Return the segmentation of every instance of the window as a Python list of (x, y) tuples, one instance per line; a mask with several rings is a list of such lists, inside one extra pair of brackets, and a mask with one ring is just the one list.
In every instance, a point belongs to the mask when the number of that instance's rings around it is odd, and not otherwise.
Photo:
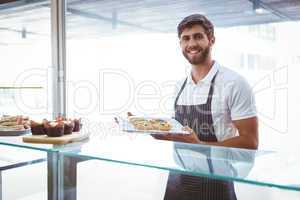
[(0, 5), (0, 49), (1, 61), (0, 86), (0, 114), (22, 115), (29, 115), (34, 118), (42, 116), (44, 118), (51, 115), (51, 88), (51, 74), (49, 69), (51, 65), (51, 56), (50, 5), (50, 1), (20, 1)]

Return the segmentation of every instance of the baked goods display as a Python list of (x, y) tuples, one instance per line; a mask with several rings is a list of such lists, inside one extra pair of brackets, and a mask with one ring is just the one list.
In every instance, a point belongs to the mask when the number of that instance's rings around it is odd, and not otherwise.
[(168, 121), (160, 119), (154, 119), (150, 120), (150, 122), (154, 130), (158, 130), (167, 131), (171, 130), (172, 126), (171, 123), (168, 122)]
[(29, 117), (20, 115), (16, 116), (11, 116), (5, 115), (0, 118), (0, 131), (22, 131), (26, 130), (30, 128), (29, 125)]
[(79, 130), (79, 129), (77, 130), (76, 128), (76, 131), (74, 129), (75, 125), (74, 120), (69, 120), (71, 119), (63, 121), (62, 120), (64, 127), (64, 135), (72, 134), (73, 130), (75, 132), (78, 132)]
[(162, 119), (152, 118), (134, 117), (129, 117), (128, 119), (130, 123), (134, 126), (135, 129), (140, 130), (145, 130), (164, 131), (170, 131), (172, 128), (172, 126), (170, 122), (166, 120)]
[(80, 119), (75, 119), (73, 120), (74, 124), (74, 128), (73, 131), (76, 132), (80, 131), (80, 130), (82, 127), (81, 119), (79, 118)]
[(46, 119), (40, 120), (42, 121), (31, 120), (26, 116), (19, 115), (13, 116), (5, 115), (0, 118), (0, 136), (17, 136), (30, 133), (31, 130), (32, 135), (46, 135), (50, 137), (59, 137), (65, 135), (69, 135), (75, 132), (79, 132), (82, 126), (81, 119), (69, 119), (62, 117), (58, 117), (54, 120), (49, 121)]
[(40, 121), (36, 121), (30, 120), (30, 124), (32, 135), (44, 135), (46, 134), (46, 130), (44, 126), (44, 124), (46, 121), (47, 120)]
[(44, 125), (46, 132), (47, 136), (52, 137), (59, 137), (64, 135), (64, 122), (62, 121), (54, 121), (48, 122), (50, 121), (46, 121), (45, 120)]
[(183, 125), (174, 118), (171, 118), (167, 116), (166, 117), (162, 116), (149, 116), (133, 115), (130, 113), (128, 113), (126, 118), (120, 117), (121, 116), (114, 117), (114, 120), (118, 125), (121, 130), (125, 132), (134, 133), (136, 132), (141, 133), (154, 135), (167, 134), (190, 134), (188, 131), (184, 130), (184, 129)]
[(30, 122), (32, 135), (45, 135), (45, 134), (50, 137), (59, 137), (65, 135), (69, 135), (73, 133), (71, 132), (79, 132), (82, 126), (81, 121), (81, 119), (69, 119), (62, 117), (57, 117), (54, 121), (49, 121), (45, 118), (42, 122), (36, 121), (31, 120)]

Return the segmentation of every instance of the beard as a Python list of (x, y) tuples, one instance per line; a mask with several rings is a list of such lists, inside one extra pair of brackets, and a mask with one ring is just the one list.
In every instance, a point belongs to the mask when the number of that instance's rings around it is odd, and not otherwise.
[(210, 51), (210, 47), (208, 46), (204, 48), (202, 48), (198, 47), (197, 50), (201, 50), (199, 51), (201, 52), (196, 55), (194, 55), (190, 56), (186, 51), (182, 51), (182, 52), (184, 56), (189, 62), (190, 64), (195, 65), (201, 64), (205, 63), (205, 62), (207, 59), (209, 55)]

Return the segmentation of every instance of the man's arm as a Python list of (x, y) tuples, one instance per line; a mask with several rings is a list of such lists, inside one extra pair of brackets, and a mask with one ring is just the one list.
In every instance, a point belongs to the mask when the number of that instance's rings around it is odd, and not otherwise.
[(233, 121), (234, 125), (235, 125), (239, 132), (239, 136), (227, 139), (223, 141), (217, 142), (208, 142), (200, 141), (197, 136), (192, 129), (191, 129), (187, 127), (185, 129), (191, 134), (171, 134), (153, 135), (154, 138), (164, 140), (169, 140), (173, 141), (190, 143), (197, 144), (203, 144), (221, 146), (252, 149), (257, 149), (258, 147), (258, 121), (257, 117), (253, 117), (251, 118)]
[(239, 136), (233, 137), (220, 142), (202, 142), (205, 144), (216, 145), (220, 146), (235, 147), (240, 148), (257, 149), (259, 141), (258, 136), (258, 121), (257, 117), (253, 117), (251, 118), (233, 121), (233, 123), (238, 130), (239, 134)]

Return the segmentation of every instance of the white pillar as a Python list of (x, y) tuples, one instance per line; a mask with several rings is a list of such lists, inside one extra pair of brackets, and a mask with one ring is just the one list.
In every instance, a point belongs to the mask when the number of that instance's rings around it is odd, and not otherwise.
[(51, 0), (51, 26), (52, 48), (52, 68), (53, 74), (52, 72), (53, 78), (52, 76), (53, 82), (52, 92), (53, 102), (53, 118), (59, 115), (66, 116), (66, 29), (65, 31), (66, 24), (65, 20), (66, 6), (66, 0)]

